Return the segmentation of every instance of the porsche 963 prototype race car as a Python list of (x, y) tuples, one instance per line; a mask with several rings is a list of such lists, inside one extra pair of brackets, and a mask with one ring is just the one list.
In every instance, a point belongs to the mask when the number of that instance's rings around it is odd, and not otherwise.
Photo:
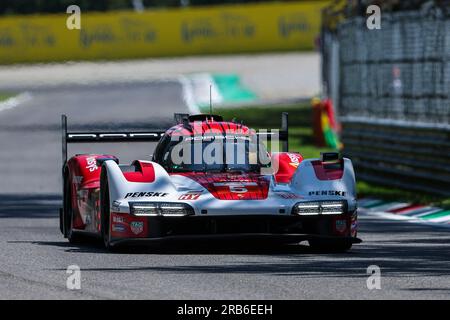
[[(67, 132), (67, 116), (62, 116), (63, 138), (63, 184), (64, 204), (60, 212), (60, 230), (70, 242), (75, 242), (87, 234), (101, 237), (106, 247), (110, 248), (124, 244), (138, 244), (198, 241), (209, 244), (213, 240), (262, 243), (266, 241), (277, 243), (298, 243), (307, 240), (311, 246), (322, 250), (345, 251), (361, 241), (357, 236), (357, 209), (354, 171), (350, 160), (340, 157), (338, 153), (323, 153), (320, 159), (304, 159), (299, 153), (287, 152), (288, 122), (284, 112), (281, 131), (256, 131), (234, 121), (228, 122), (216, 115), (199, 115), (175, 114), (176, 125), (165, 131), (133, 132)], [(128, 165), (119, 164), (119, 159), (113, 155), (97, 154), (80, 154), (67, 159), (67, 144), (73, 143), (116, 142), (129, 143), (135, 141), (159, 141), (151, 160), (136, 160)], [(267, 152), (265, 140), (273, 139), (277, 134), (283, 145), (283, 152)]]

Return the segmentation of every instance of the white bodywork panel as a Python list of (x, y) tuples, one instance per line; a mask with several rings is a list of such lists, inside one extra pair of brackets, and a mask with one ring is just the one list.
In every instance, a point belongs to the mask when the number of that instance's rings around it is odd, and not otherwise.
[[(356, 206), (355, 176), (351, 160), (344, 158), (344, 173), (341, 179), (324, 181), (317, 178), (312, 165), (312, 160), (303, 160), (298, 167), (292, 179), (290, 184), (276, 184), (272, 175), (268, 195), (265, 200), (221, 200), (216, 198), (205, 188), (195, 181), (187, 177), (179, 175), (170, 175), (156, 162), (144, 161), (152, 164), (155, 171), (155, 181), (151, 183), (129, 182), (124, 176), (119, 166), (116, 162), (109, 160), (104, 163), (107, 170), (111, 204), (121, 213), (130, 213), (129, 201), (150, 202), (167, 202), (188, 203), (194, 210), (196, 215), (202, 215), (201, 210), (207, 210), (208, 216), (215, 215), (291, 215), (292, 207), (299, 202), (319, 200), (347, 200), (349, 212), (355, 210)], [(179, 200), (180, 196), (193, 191), (201, 193), (197, 200)], [(154, 196), (126, 197), (131, 193), (148, 193), (155, 192), (164, 196)]]

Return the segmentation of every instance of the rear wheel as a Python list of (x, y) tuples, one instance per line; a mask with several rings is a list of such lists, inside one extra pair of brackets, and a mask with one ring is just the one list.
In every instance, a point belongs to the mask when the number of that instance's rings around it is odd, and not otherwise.
[(309, 240), (308, 242), (310, 246), (313, 250), (325, 253), (342, 253), (346, 252), (351, 249), (352, 245), (352, 242), (348, 240), (329, 240), (315, 239), (313, 240)]
[(110, 203), (109, 188), (106, 168), (102, 168), (100, 184), (100, 196), (101, 218), (101, 226), (102, 236), (104, 244), (107, 249), (111, 249), (110, 234)]

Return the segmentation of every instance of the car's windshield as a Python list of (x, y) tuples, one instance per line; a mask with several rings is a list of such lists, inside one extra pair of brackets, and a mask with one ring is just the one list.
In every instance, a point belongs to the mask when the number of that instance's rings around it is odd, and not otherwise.
[(249, 137), (244, 135), (240, 136), (234, 135), (232, 136), (184, 136), (178, 141), (171, 141), (168, 145), (163, 154), (162, 165), (170, 172), (188, 172), (192, 171), (215, 172), (229, 172), (233, 171), (256, 172), (262, 168), (270, 166), (270, 158), (264, 145)]

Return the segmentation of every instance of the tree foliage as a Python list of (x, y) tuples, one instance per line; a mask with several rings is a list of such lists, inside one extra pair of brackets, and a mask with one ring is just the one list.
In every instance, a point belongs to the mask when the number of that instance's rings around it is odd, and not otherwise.
[[(58, 13), (65, 12), (67, 7), (70, 5), (78, 5), (82, 11), (105, 11), (127, 9), (133, 9), (133, 0), (0, 0), (0, 14), (23, 14), (46, 13)], [(142, 2), (146, 8), (165, 7), (175, 7), (187, 5), (195, 6), (200, 5), (234, 4), (239, 3), (271, 2), (274, 0), (142, 0)]]

